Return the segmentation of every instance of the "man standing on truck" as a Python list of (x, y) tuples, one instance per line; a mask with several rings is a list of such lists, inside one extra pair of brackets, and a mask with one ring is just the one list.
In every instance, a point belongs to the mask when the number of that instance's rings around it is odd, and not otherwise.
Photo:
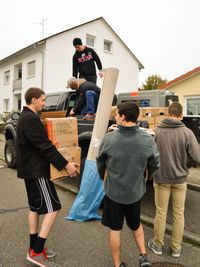
[(84, 79), (79, 79), (72, 77), (74, 78), (69, 79), (67, 85), (70, 88), (76, 90), (77, 96), (77, 100), (74, 107), (71, 109), (70, 114), (72, 116), (75, 114), (84, 114), (83, 119), (87, 120), (90, 119), (95, 119), (95, 115), (97, 108), (101, 89), (98, 86), (91, 82), (87, 81)]
[(110, 228), (109, 239), (110, 247), (115, 267), (126, 267), (125, 263), (121, 262), (120, 255), (120, 236), (125, 216), (128, 226), (131, 230), (140, 252), (139, 261), (139, 266), (144, 267), (151, 266), (151, 264), (147, 258), (145, 244), (143, 227), (140, 221), (140, 202), (146, 190), (146, 182), (144, 176), (145, 169), (148, 168), (149, 179), (159, 167), (159, 155), (153, 138), (142, 130), (137, 125), (137, 121), (139, 114), (139, 109), (135, 102), (129, 101), (118, 105), (115, 119), (118, 125), (118, 129), (106, 135), (100, 146), (99, 153), (97, 160), (97, 165), (101, 179), (104, 179), (105, 168), (107, 171), (107, 176), (104, 183), (105, 195), (103, 209), (102, 224)]
[[(24, 107), (17, 124), (17, 173), (18, 177), (24, 179), (28, 198), (29, 207), (30, 207), (29, 216), (30, 246), (27, 255), (27, 260), (37, 265), (47, 267), (54, 267), (57, 265), (47, 259), (51, 257), (55, 257), (56, 253), (44, 247), (45, 242), (52, 227), (61, 208), (61, 205), (55, 189), (54, 185), (50, 180), (50, 162), (59, 170), (65, 168), (70, 177), (76, 176), (76, 163), (69, 163), (57, 150), (48, 139), (45, 130), (41, 121), (37, 114), (45, 106), (45, 94), (43, 90), (34, 87), (28, 89), (25, 94), (26, 107)], [(39, 232), (39, 215), (45, 215)]]
[(172, 237), (170, 245), (172, 256), (177, 258), (180, 257), (182, 239), (184, 231), (184, 214), (187, 185), (187, 180), (189, 164), (196, 162), (200, 164), (200, 147), (193, 132), (181, 122), (183, 109), (180, 103), (174, 102), (168, 108), (169, 117), (164, 119), (158, 126), (155, 132), (155, 139), (160, 155), (160, 169), (155, 173), (154, 178), (155, 203), (156, 207), (156, 214), (154, 222), (154, 238), (149, 240), (148, 247), (157, 255), (162, 255), (162, 247), (164, 244), (164, 236), (166, 225), (166, 220), (169, 201), (171, 196), (173, 215)]
[(99, 78), (103, 77), (102, 64), (100, 59), (96, 52), (93, 49), (86, 46), (82, 44), (82, 40), (79, 38), (74, 38), (73, 43), (74, 46), (76, 51), (73, 56), (73, 75), (71, 76), (78, 78), (83, 78), (87, 80), (96, 84), (97, 79), (95, 61), (99, 70)]

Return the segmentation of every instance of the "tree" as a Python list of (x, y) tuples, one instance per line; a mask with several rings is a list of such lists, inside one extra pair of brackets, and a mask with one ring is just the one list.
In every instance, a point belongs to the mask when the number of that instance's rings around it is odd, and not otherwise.
[(167, 82), (167, 80), (162, 78), (160, 75), (151, 75), (144, 81), (146, 82), (142, 84), (141, 89), (142, 90), (152, 90), (157, 89), (163, 84)]

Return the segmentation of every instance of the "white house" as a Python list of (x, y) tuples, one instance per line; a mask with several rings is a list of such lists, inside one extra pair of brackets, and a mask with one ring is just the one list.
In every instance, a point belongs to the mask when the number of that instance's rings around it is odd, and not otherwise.
[[(29, 87), (36, 86), (44, 89), (45, 92), (49, 92), (65, 90), (65, 85), (68, 78), (72, 76), (72, 58), (75, 51), (72, 42), (73, 38), (78, 37), (82, 39), (83, 43), (95, 49), (101, 60), (104, 68), (109, 67), (117, 67), (120, 71), (116, 93), (123, 92), (137, 91), (138, 85), (138, 71), (144, 67), (120, 38), (102, 17), (93, 20), (46, 38), (20, 50), (13, 54), (5, 58), (0, 60), (0, 113), (8, 111), (13, 111), (20, 110), (24, 104), (24, 93)], [(102, 79), (98, 78), (98, 85), (101, 87)]]

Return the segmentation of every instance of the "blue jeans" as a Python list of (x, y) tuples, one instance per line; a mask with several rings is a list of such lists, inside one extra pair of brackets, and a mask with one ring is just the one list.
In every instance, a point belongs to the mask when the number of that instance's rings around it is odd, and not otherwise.
[(95, 114), (97, 109), (99, 98), (99, 94), (93, 91), (89, 90), (86, 93), (86, 103), (83, 109), (82, 108), (81, 114), (87, 114), (87, 113), (91, 114)]

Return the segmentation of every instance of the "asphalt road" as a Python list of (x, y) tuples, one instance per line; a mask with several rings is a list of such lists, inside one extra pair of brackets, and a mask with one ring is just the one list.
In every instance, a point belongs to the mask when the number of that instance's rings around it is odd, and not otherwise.
[[(63, 207), (56, 224), (46, 245), (57, 251), (56, 261), (60, 267), (70, 266), (71, 267), (81, 266), (86, 267), (94, 266), (96, 267), (113, 266), (107, 242), (108, 229), (106, 229), (97, 221), (86, 222), (82, 223), (67, 221), (63, 218), (67, 215), (76, 195), (66, 191), (57, 188)], [(28, 208), (23, 182), (22, 180), (16, 178), (16, 171), (3, 167), (5, 164), (2, 160), (4, 143), (0, 140), (0, 267), (31, 267), (32, 265), (26, 261), (26, 252), (28, 245), (28, 224), (27, 220)], [(169, 255), (168, 245), (170, 240), (170, 236), (166, 235), (166, 244), (163, 257), (156, 256), (149, 252), (149, 256), (152, 262), (158, 262), (161, 264), (155, 266), (171, 266), (163, 264), (166, 262), (179, 263), (189, 267), (200, 267), (200, 248), (187, 243), (183, 243), (182, 256), (178, 261), (174, 259)], [(187, 194), (185, 215), (186, 219), (186, 224), (185, 228), (186, 232), (191, 232), (199, 237), (200, 233), (199, 221), (200, 215), (200, 192), (188, 190)], [(122, 259), (128, 263), (128, 266), (138, 266), (137, 248), (127, 227), (125, 226), (122, 236)], [(152, 185), (148, 184), (147, 191), (142, 203), (142, 213), (153, 221), (155, 211)], [(147, 240), (153, 236), (152, 228), (145, 226), (145, 235)], [(172, 222), (171, 207), (168, 218), (168, 225)]]
[[(75, 195), (69, 192), (58, 189), (57, 190), (63, 206), (53, 230), (50, 235), (46, 245), (51, 248), (57, 251), (56, 261), (60, 267), (106, 267), (104, 266), (112, 267), (113, 265), (107, 242), (108, 229), (104, 228), (99, 221), (79, 222), (68, 221), (64, 219), (68, 212), (73, 202)], [(28, 246), (28, 224), (27, 220), (28, 208), (25, 190), (23, 180), (16, 178), (16, 170), (12, 170), (7, 168), (1, 168), (0, 171), (0, 267), (31, 267), (32, 265), (26, 261), (26, 253)], [(178, 261), (170, 256), (168, 247), (170, 238), (166, 234), (166, 246), (162, 257), (156, 256), (149, 251), (149, 256), (152, 262), (162, 262), (179, 263), (189, 267), (200, 267), (200, 249), (184, 242), (182, 250), (182, 256)], [(128, 266), (138, 266), (138, 251), (128, 228), (125, 225), (122, 235), (122, 259), (127, 262)], [(153, 236), (152, 229), (145, 226), (145, 232), (146, 240)]]

